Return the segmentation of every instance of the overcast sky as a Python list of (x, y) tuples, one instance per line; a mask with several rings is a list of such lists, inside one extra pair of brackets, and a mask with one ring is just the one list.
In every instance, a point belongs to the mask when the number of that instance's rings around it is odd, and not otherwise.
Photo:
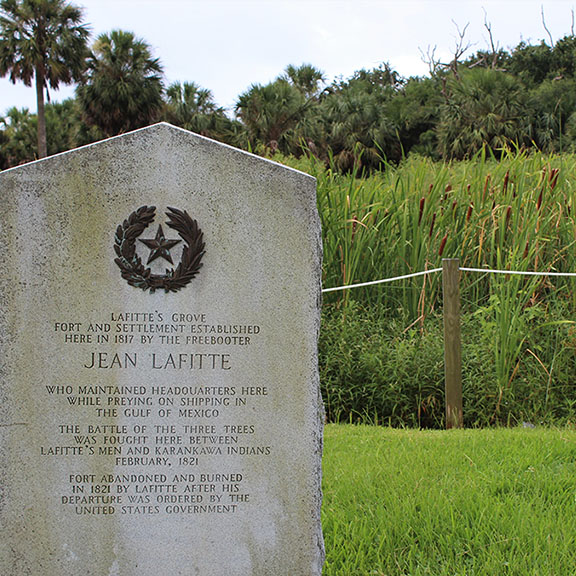
[[(222, 0), (78, 0), (75, 4), (84, 7), (85, 22), (90, 25), (93, 37), (113, 29), (131, 31), (148, 42), (163, 64), (167, 84), (176, 81), (192, 81), (212, 91), (218, 105), (232, 109), (238, 96), (253, 83), (267, 83), (280, 75), (289, 64), (310, 63), (323, 71), (329, 82), (339, 76), (347, 78), (356, 70), (375, 67), (386, 61), (403, 76), (426, 75), (429, 69), (421, 57), (436, 47), (435, 57), (446, 60), (453, 51), (460, 30), (466, 29), (465, 42), (472, 44), (469, 53), (488, 48), (489, 39), (484, 23), (488, 22), (498, 46), (509, 50), (523, 40), (534, 44), (542, 40), (550, 44), (550, 37), (543, 24), (542, 13), (553, 42), (574, 31), (573, 12), (576, 0)], [(0, 115), (12, 106), (36, 109), (34, 89), (12, 84), (6, 79), (0, 79)], [(72, 86), (52, 95), (53, 100), (60, 100), (73, 94)]]

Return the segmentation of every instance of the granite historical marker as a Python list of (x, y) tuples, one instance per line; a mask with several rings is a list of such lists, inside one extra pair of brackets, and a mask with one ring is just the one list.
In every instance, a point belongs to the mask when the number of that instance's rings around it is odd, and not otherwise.
[(163, 123), (0, 173), (2, 267), (0, 273), (0, 573), (4, 576), (320, 576), (324, 558), (320, 524), (322, 417), (317, 368), (321, 251), (314, 178)]

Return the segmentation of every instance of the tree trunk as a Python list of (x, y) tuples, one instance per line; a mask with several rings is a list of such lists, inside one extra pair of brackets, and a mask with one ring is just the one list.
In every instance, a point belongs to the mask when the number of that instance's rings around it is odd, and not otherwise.
[(36, 68), (36, 78), (37, 112), (37, 128), (38, 150), (38, 158), (45, 158), (47, 154), (46, 122), (45, 117), (44, 92), (44, 74), (41, 66), (39, 64)]

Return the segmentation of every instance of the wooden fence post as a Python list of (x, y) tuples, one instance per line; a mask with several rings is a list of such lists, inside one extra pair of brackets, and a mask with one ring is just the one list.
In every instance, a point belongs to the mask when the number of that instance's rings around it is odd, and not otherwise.
[(463, 427), (462, 382), (461, 350), (460, 310), (459, 275), (459, 259), (442, 259), (443, 299), (444, 341), (445, 379), (446, 429)]

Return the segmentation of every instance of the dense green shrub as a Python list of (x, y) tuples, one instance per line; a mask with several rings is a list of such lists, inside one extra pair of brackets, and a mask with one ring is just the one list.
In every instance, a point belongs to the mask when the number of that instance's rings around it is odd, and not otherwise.
[(327, 416), (331, 422), (367, 422), (414, 426), (432, 426), (441, 424), (443, 408), (442, 391), (443, 382), (442, 339), (437, 322), (430, 322), (430, 328), (423, 331), (414, 326), (405, 331), (400, 320), (392, 318), (379, 308), (366, 309), (353, 302), (344, 309), (334, 306), (325, 307), (320, 342), (321, 368), (321, 380)]
[[(320, 341), (320, 364), (321, 382), (327, 417), (330, 422), (357, 422), (440, 429), (444, 424), (443, 328), (441, 314), (430, 315), (423, 323), (412, 324), (378, 305), (366, 309), (353, 301), (345, 307), (325, 305)], [(464, 418), (466, 426), (515, 425), (525, 422), (564, 424), (576, 420), (576, 324), (564, 319), (568, 312), (566, 307), (555, 304), (553, 308), (527, 309), (522, 313), (519, 322), (523, 333), (517, 354), (511, 358), (512, 368), (507, 382), (503, 386), (497, 376), (496, 363), (500, 350), (493, 305), (467, 310), (462, 314), (462, 339)]]

